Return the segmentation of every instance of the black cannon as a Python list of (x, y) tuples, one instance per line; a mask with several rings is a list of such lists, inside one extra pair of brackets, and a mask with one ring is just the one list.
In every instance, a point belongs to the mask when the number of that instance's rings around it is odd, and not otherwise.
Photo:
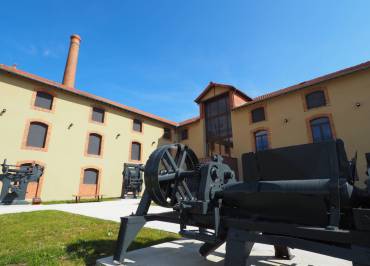
[(124, 165), (124, 169), (122, 173), (123, 175), (123, 182), (122, 193), (121, 198), (125, 198), (127, 194), (131, 192), (134, 198), (136, 198), (138, 193), (142, 191), (143, 178), (142, 177), (142, 170), (144, 169), (142, 164), (133, 164), (125, 163)]
[(8, 165), (5, 159), (2, 165), (2, 174), (0, 174), (0, 181), (2, 181), (2, 187), (0, 195), (0, 203), (8, 205), (9, 204), (26, 204), (28, 203), (25, 199), (28, 184), (33, 181), (38, 182), (39, 178), (42, 176), (44, 168), (39, 165), (34, 163), (29, 165), (18, 166), (12, 165)]
[[(135, 214), (121, 218), (121, 226), (113, 259), (117, 262), (123, 262), (129, 245), (146, 222), (155, 220), (180, 224), (179, 233), (184, 237), (200, 240), (204, 242), (199, 251), (202, 256), (207, 256), (226, 241), (225, 265), (245, 265), (254, 243), (270, 244), (275, 246), (275, 255), (290, 258), (287, 247), (297, 248), (353, 261), (353, 265), (370, 265), (370, 197), (369, 188), (361, 189), (354, 186), (357, 178), (355, 160), (348, 161), (342, 140), (294, 146), (244, 154), (242, 157), (244, 181), (238, 182), (233, 171), (223, 162), (221, 156), (215, 156), (211, 162), (200, 164), (193, 151), (182, 144), (164, 145), (152, 153), (145, 167), (145, 191)], [(174, 209), (172, 211), (156, 214), (147, 214), (151, 201), (161, 206)], [(195, 226), (197, 230), (189, 230), (187, 226)]]

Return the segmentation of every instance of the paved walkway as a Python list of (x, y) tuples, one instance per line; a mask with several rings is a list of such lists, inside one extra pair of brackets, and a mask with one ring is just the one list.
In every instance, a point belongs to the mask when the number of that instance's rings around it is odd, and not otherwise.
[[(223, 258), (225, 251), (224, 245), (219, 248), (215, 253), (209, 256), (206, 260), (198, 255), (197, 251), (200, 245), (199, 241), (189, 240), (181, 240), (162, 244), (147, 248), (130, 252), (128, 265), (142, 266), (153, 265), (159, 265), (164, 266), (175, 265), (179, 266), (183, 265), (214, 266), (223, 265)], [(136, 211), (139, 201), (138, 199), (126, 199), (122, 200), (100, 202), (71, 204), (39, 205), (0, 205), (0, 214), (24, 212), (43, 210), (58, 210), (108, 220), (119, 222), (120, 217), (129, 215)], [(270, 265), (273, 266), (326, 266), (330, 265), (337, 266), (350, 266), (352, 263), (334, 258), (304, 251), (296, 249), (292, 250), (292, 254), (296, 257), (291, 261), (282, 261), (274, 260), (273, 255), (274, 254), (272, 246), (260, 244), (255, 244), (247, 265), (266, 266)], [(177, 233), (179, 230), (179, 225), (161, 222), (151, 222), (146, 224), (146, 227), (160, 229)], [(165, 211), (169, 211), (169, 209), (157, 206), (151, 206), (148, 213), (156, 213)]]
[[(118, 222), (120, 222), (120, 217), (127, 216), (136, 211), (136, 209), (139, 203), (139, 199), (122, 199), (120, 200), (98, 202), (82, 203), (73, 204), (75, 203), (64, 204), (42, 205), (0, 205), (0, 214), (24, 212), (43, 210), (58, 210), (83, 215)], [(146, 227), (165, 230), (178, 233), (179, 229), (179, 225), (168, 223), (154, 221), (146, 224)], [(149, 210), (149, 213), (158, 213), (166, 211), (170, 211), (170, 209), (152, 205)]]

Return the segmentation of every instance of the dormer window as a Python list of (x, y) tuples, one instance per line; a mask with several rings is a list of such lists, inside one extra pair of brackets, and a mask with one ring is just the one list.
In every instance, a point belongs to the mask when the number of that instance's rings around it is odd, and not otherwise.
[(265, 119), (265, 112), (264, 107), (261, 107), (257, 108), (251, 111), (252, 122), (254, 123), (262, 121), (266, 120)]
[(305, 96), (307, 109), (317, 108), (318, 107), (325, 106), (326, 104), (326, 99), (325, 94), (323, 90), (319, 90), (310, 93)]

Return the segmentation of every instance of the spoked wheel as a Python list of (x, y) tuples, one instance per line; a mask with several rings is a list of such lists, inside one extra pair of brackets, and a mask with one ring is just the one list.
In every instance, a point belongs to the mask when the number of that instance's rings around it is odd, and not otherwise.
[(152, 200), (157, 204), (164, 207), (173, 207), (180, 199), (192, 199), (196, 197), (196, 192), (197, 184), (199, 184), (199, 162), (194, 152), (186, 146), (179, 144), (171, 144), (160, 147), (151, 154), (145, 166), (145, 183), (146, 189), (150, 195)]

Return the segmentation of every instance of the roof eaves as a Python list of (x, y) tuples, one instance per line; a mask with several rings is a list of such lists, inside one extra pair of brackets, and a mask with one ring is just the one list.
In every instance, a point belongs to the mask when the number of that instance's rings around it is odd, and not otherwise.
[(105, 98), (88, 93), (74, 88), (68, 87), (62, 84), (52, 81), (30, 73), (11, 67), (7, 66), (3, 64), (0, 64), (0, 70), (19, 76), (30, 79), (34, 81), (39, 82), (45, 84), (49, 86), (55, 87), (64, 91), (97, 101), (129, 112), (133, 113), (170, 125), (175, 126), (179, 126), (177, 122), (172, 121), (159, 117), (159, 116), (142, 111), (133, 107), (131, 107), (109, 100)]

